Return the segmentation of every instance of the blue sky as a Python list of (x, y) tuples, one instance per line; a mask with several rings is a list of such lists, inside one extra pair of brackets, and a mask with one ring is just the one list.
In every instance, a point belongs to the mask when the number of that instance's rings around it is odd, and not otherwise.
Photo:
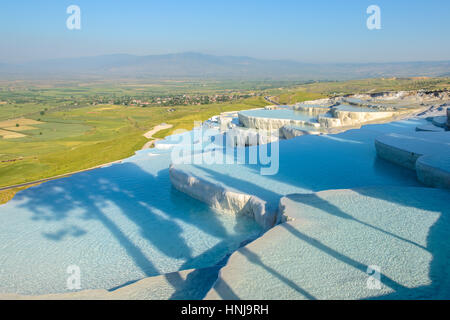
[[(191, 51), (222, 55), (234, 55), (273, 59), (288, 59), (307, 62), (369, 62), (450, 60), (450, 0), (409, 1), (403, 0), (316, 0), (312, 1), (290, 0), (208, 0), (175, 1), (135, 0), (120, 1), (106, 0), (27, 0), (2, 0), (0, 7), (0, 62), (17, 62), (53, 58), (87, 56), (118, 53), (127, 53), (139, 55), (173, 53)], [(66, 8), (73, 3), (81, 8), (81, 30), (71, 31), (66, 28)], [(381, 30), (368, 30), (366, 26), (367, 6), (377, 4), (381, 9)]]

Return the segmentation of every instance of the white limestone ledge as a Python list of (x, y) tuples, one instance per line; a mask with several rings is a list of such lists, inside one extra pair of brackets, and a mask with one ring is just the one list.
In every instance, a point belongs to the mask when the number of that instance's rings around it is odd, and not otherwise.
[(323, 116), (318, 116), (318, 121), (322, 127), (327, 128), (350, 126), (355, 126), (366, 123), (392, 118), (400, 113), (396, 111), (387, 111), (379, 112), (381, 111), (373, 112), (360, 112), (340, 110), (336, 108), (330, 109), (331, 117)]
[(432, 124), (425, 124), (423, 125), (419, 125), (416, 127), (416, 131), (420, 131), (435, 132), (441, 132), (445, 131), (444, 128), (438, 127)]
[(297, 104), (298, 105), (321, 105), (325, 106), (326, 105), (330, 105), (330, 106), (336, 103), (336, 102), (341, 99), (338, 97), (336, 98), (325, 98), (313, 100), (305, 101), (302, 102)]
[(447, 123), (446, 125), (447, 129), (450, 129), (450, 108), (447, 108), (446, 112), (447, 116)]
[[(254, 241), (234, 252), (220, 272), (216, 282), (205, 298), (209, 300), (257, 300), (274, 299), (285, 300), (308, 299), (450, 299), (449, 283), (438, 270), (444, 270), (449, 263), (450, 249), (447, 239), (450, 226), (448, 203), (449, 191), (429, 188), (397, 187), (384, 186), (349, 190), (331, 190), (310, 194), (296, 194), (283, 197), (280, 201), (280, 211), (293, 219), (276, 226)], [(373, 264), (380, 268), (382, 284), (375, 290), (367, 285), (369, 279), (367, 274)]]
[(214, 183), (203, 178), (196, 176), (189, 172), (186, 172), (171, 164), (169, 171), (172, 184), (176, 189), (190, 196), (207, 204), (212, 208), (229, 214), (238, 215), (246, 215), (252, 217), (263, 229), (268, 229), (274, 226), (278, 221), (278, 215), (276, 210), (269, 210), (266, 202), (258, 197), (229, 189), (217, 183)]
[(441, 128), (445, 128), (447, 124), (447, 116), (437, 116), (432, 118), (432, 124), (436, 126)]
[(441, 188), (450, 188), (450, 132), (424, 132), (420, 131), (406, 134), (400, 134), (392, 133), (380, 136), (375, 139), (375, 145), (377, 153), (379, 157), (396, 164), (416, 171), (418, 179), (427, 186)]
[(290, 125), (297, 126), (303, 126), (313, 128), (319, 128), (320, 124), (319, 123), (300, 120), (289, 119), (273, 118), (259, 117), (251, 116), (241, 113), (238, 114), (240, 123), (244, 126), (248, 128), (267, 130), (273, 130), (280, 129), (281, 127)]
[(306, 104), (302, 103), (304, 104), (297, 104), (293, 106), (293, 110), (299, 111), (306, 112), (313, 116), (317, 116), (323, 114), (324, 114), (330, 111), (332, 105), (316, 105)]
[(426, 185), (439, 188), (445, 188), (450, 189), (450, 152), (447, 152), (441, 155), (426, 155), (419, 157), (416, 163), (416, 168), (417, 176), (420, 181)]
[(292, 139), (292, 138), (304, 135), (317, 135), (322, 133), (319, 130), (315, 129), (308, 130), (304, 127), (300, 127), (289, 125), (280, 128), (280, 136), (285, 139)]
[(250, 146), (254, 146), (258, 145), (267, 144), (278, 141), (280, 137), (280, 135), (277, 130), (268, 131), (249, 128), (241, 127), (236, 126), (226, 131), (226, 142), (228, 146), (237, 147)]
[(297, 127), (304, 127), (306, 131), (311, 131), (323, 129), (346, 128), (358, 127), (363, 124), (373, 123), (391, 120), (411, 114), (420, 109), (406, 109), (387, 111), (356, 111), (341, 110), (339, 107), (334, 107), (300, 104), (292, 106), (293, 110), (308, 112), (314, 120), (309, 121), (301, 120), (278, 118), (261, 117), (249, 115), (244, 113), (238, 113), (239, 122), (245, 127), (254, 129), (271, 130), (275, 130), (290, 126)]

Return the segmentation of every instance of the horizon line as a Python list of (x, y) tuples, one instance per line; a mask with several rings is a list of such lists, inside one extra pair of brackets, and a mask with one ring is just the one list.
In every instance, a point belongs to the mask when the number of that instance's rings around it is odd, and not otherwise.
[(421, 60), (389, 61), (379, 61), (357, 62), (352, 62), (348, 61), (344, 62), (313, 62), (290, 59), (274, 58), (258, 58), (246, 55), (239, 55), (215, 54), (193, 51), (180, 51), (182, 52), (147, 54), (139, 55), (141, 54), (123, 53), (109, 53), (94, 55), (87, 55), (68, 57), (59, 57), (42, 59), (30, 60), (19, 62), (0, 61), (1, 64), (16, 65), (38, 62), (76, 59), (91, 58), (96, 58), (110, 56), (127, 56), (143, 58), (148, 57), (181, 55), (194, 54), (214, 57), (245, 58), (263, 61), (279, 61), (299, 63), (313, 65), (339, 65), (352, 64), (356, 65), (375, 64), (390, 64), (413, 63), (417, 63), (450, 62), (450, 58), (446, 60)]

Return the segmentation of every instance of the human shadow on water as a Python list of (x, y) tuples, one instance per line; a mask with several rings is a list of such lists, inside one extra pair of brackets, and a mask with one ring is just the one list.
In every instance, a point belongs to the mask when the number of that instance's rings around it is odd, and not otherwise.
[(349, 214), (343, 211), (335, 205), (323, 199), (314, 193), (315, 194), (298, 194), (288, 195), (287, 198), (293, 201), (295, 201), (314, 208), (320, 209), (334, 216), (345, 219), (350, 220), (372, 229), (385, 234), (406, 242), (421, 248), (425, 249), (422, 245), (393, 233), (383, 229), (375, 225), (373, 225), (356, 218)]
[[(315, 247), (321, 251), (331, 256), (336, 259), (345, 263), (365, 273), (367, 271), (368, 265), (363, 264), (343, 254), (324, 244), (318, 240), (311, 237), (301, 232), (289, 224), (288, 223), (280, 225), (292, 234), (301, 240)], [(404, 288), (401, 284), (390, 278), (385, 275), (381, 274), (384, 284), (392, 289), (397, 290)]]
[[(276, 174), (266, 176), (266, 178), (282, 184), (294, 186), (301, 192), (309, 192), (314, 192), (332, 189), (339, 189), (380, 185), (419, 186), (415, 172), (398, 166), (378, 158), (372, 141), (356, 146), (350, 143), (326, 139), (314, 136), (300, 137), (290, 140), (280, 142), (279, 169)], [(254, 175), (259, 173), (259, 166), (247, 166), (246, 170), (252, 171)]]
[[(228, 242), (234, 240), (224, 228), (220, 220), (207, 209), (206, 205), (177, 191), (173, 192), (168, 176), (168, 169), (161, 170), (154, 175), (144, 170), (137, 164), (130, 162), (80, 174), (64, 179), (51, 181), (18, 194), (16, 199), (20, 201), (20, 206), (33, 213), (32, 219), (43, 220), (53, 223), (61, 222), (61, 230), (51, 233), (42, 233), (43, 237), (57, 242), (65, 237), (82, 237), (90, 232), (84, 225), (83, 221), (90, 220), (100, 221), (118, 243), (122, 246), (138, 268), (148, 277), (160, 274), (154, 262), (142, 248), (147, 245), (151, 245), (166, 256), (184, 262), (183, 267), (192, 267), (203, 261), (204, 257), (193, 255), (192, 249), (186, 241), (184, 231), (175, 220), (180, 220), (218, 239), (216, 244), (207, 250), (209, 255), (205, 261), (213, 262), (222, 258), (222, 256), (215, 257), (211, 251), (218, 247), (225, 251)], [(136, 225), (146, 244), (136, 244), (117, 221), (124, 218)], [(195, 215), (197, 211), (201, 212), (197, 220)], [(66, 221), (70, 221), (71, 226), (67, 228)], [(109, 241), (103, 238), (99, 241)]]
[[(307, 299), (312, 300), (316, 300), (316, 298), (307, 291), (299, 286), (295, 281), (290, 279), (279, 272), (275, 269), (264, 263), (260, 257), (256, 253), (252, 251), (247, 247), (243, 247), (239, 249), (239, 254), (243, 255), (250, 263), (256, 266), (260, 267), (275, 277), (295, 291), (301, 294)], [(221, 278), (216, 282), (213, 290), (224, 300), (239, 300), (239, 297), (233, 289), (224, 279)], [(251, 299), (255, 297), (246, 297), (246, 299)], [(254, 292), (254, 294), (258, 294), (258, 292)]]
[[(225, 174), (209, 169), (203, 167), (197, 166), (198, 169), (204, 172), (212, 179), (216, 181), (219, 181), (230, 187), (235, 188), (239, 191), (260, 197), (265, 200), (272, 200), (269, 206), (275, 208), (278, 204), (279, 199), (284, 196), (263, 187), (247, 181), (228, 176)], [(323, 209), (327, 212), (341, 218), (349, 219), (378, 231), (412, 244), (423, 248), (421, 245), (402, 237), (365, 222), (357, 219), (341, 210), (337, 207), (318, 197), (316, 194), (310, 193), (311, 194), (290, 195), (289, 198), (295, 201), (300, 201), (311, 206)]]
[(295, 282), (279, 273), (279, 272), (263, 263), (263, 262), (259, 256), (244, 246), (239, 252), (246, 257), (247, 260), (253, 264), (258, 265), (285, 283), (294, 290), (298, 292), (308, 299), (312, 300), (316, 300), (316, 298), (308, 292), (302, 288), (298, 286)]
[[(392, 293), (372, 298), (381, 300), (402, 299), (450, 299), (450, 276), (448, 268), (450, 261), (450, 244), (448, 240), (450, 233), (450, 205), (448, 199), (450, 199), (450, 191), (442, 189), (422, 188), (405, 188), (396, 192), (385, 192), (381, 189), (368, 188), (354, 190), (363, 195), (404, 206), (439, 213), (439, 217), (435, 223), (429, 228), (426, 240), (426, 250), (432, 255), (430, 264), (428, 277), (430, 281), (428, 285), (412, 288), (403, 288)], [(418, 192), (409, 194), (412, 190), (418, 190)]]
[[(370, 299), (448, 299), (450, 295), (450, 279), (447, 270), (450, 259), (450, 245), (447, 240), (450, 233), (450, 207), (447, 203), (450, 196), (450, 192), (443, 190), (410, 187), (404, 188), (359, 188), (351, 190), (364, 196), (390, 202), (402, 206), (440, 213), (439, 218), (429, 230), (425, 246), (395, 234), (376, 228), (377, 230), (427, 251), (432, 255), (428, 276), (431, 281), (429, 285), (412, 288), (407, 287), (381, 273), (381, 282), (392, 289), (394, 293), (375, 297)], [(302, 240), (338, 259), (358, 269), (362, 272), (366, 272), (368, 266), (343, 255), (335, 250), (301, 232), (288, 224), (280, 225)], [(347, 219), (351, 219), (362, 223), (329, 202), (313, 194), (311, 195), (291, 195), (287, 198), (321, 210), (332, 215)], [(408, 221), (404, 221), (404, 231), (408, 234)], [(373, 227), (363, 222), (363, 226)], [(405, 255), (402, 259), (409, 259)], [(412, 224), (417, 223), (412, 220)]]
[[(242, 244), (242, 240), (245, 238), (244, 243), (250, 241), (259, 236), (262, 231), (251, 218), (243, 217), (236, 217), (237, 220), (234, 226), (234, 233), (228, 232), (222, 225), (218, 219), (213, 225), (199, 224), (199, 227), (203, 232), (211, 234), (224, 240), (218, 242), (207, 250), (201, 253), (194, 258), (185, 262), (180, 268), (180, 270), (191, 269), (196, 261), (200, 261), (211, 260), (210, 256), (216, 256), (221, 255), (225, 257), (213, 267), (203, 269), (199, 269), (190, 273), (184, 281), (178, 273), (167, 274), (166, 279), (173, 287), (178, 289), (172, 295), (169, 299), (202, 299), (214, 283), (221, 268), (225, 265), (230, 253), (238, 248)], [(198, 201), (188, 196), (173, 188), (171, 194), (175, 198), (182, 197), (185, 201), (181, 202), (177, 201), (172, 201), (175, 210), (183, 210), (187, 203), (191, 203), (193, 208), (197, 210), (199, 206)], [(178, 218), (188, 222), (191, 215), (196, 213), (192, 212), (188, 212)], [(247, 229), (247, 224), (253, 224), (252, 232)], [(208, 212), (212, 214), (211, 218), (216, 219), (218, 213)], [(188, 290), (185, 288), (193, 288)]]
[(77, 226), (71, 226), (62, 228), (56, 232), (43, 232), (43, 235), (49, 239), (54, 240), (60, 240), (67, 236), (78, 237), (82, 236), (82, 235), (86, 234), (86, 231)]
[[(418, 185), (413, 172), (383, 161), (378, 161), (374, 144), (375, 137), (392, 132), (414, 132), (416, 125), (413, 121), (408, 120), (408, 125), (404, 125), (400, 128), (396, 128), (393, 123), (365, 125), (361, 128), (334, 134), (318, 135), (307, 135), (279, 141), (279, 169), (278, 173), (269, 177), (287, 184), (296, 185), (312, 191), (347, 188), (380, 184), (387, 184)], [(260, 166), (247, 166), (249, 170), (259, 171)]]
[[(450, 278), (447, 271), (450, 258), (450, 245), (447, 240), (450, 233), (450, 206), (444, 206), (449, 197), (450, 192), (442, 190), (428, 190), (441, 200), (432, 201), (433, 194), (427, 195), (427, 188), (399, 188), (407, 191), (417, 189), (431, 200), (427, 202), (414, 196), (410, 197), (387, 191), (383, 188), (365, 188), (353, 190), (354, 192), (402, 205), (441, 213), (440, 217), (429, 230), (426, 246), (383, 230), (364, 223), (362, 225), (384, 233), (389, 236), (411, 244), (422, 250), (427, 250), (432, 256), (428, 277), (433, 281), (430, 285), (413, 288), (408, 287), (395, 277), (390, 277), (380, 271), (381, 282), (386, 286), (392, 289), (393, 293), (384, 296), (372, 297), (372, 299), (448, 299), (450, 295)], [(331, 247), (323, 242), (304, 233), (288, 223), (283, 223), (276, 227), (285, 229), (301, 241), (342, 262), (366, 274), (369, 266)], [(309, 195), (289, 195), (289, 199), (320, 209), (324, 212), (340, 218), (354, 220), (354, 218), (326, 200), (320, 199), (314, 194)], [(242, 248), (238, 251), (248, 259), (252, 264), (260, 266), (289, 286), (309, 299), (314, 299), (313, 295), (299, 287), (294, 280), (284, 277), (275, 269), (264, 264), (257, 254), (246, 248)], [(230, 285), (221, 280), (216, 284), (214, 289), (223, 299), (232, 299), (237, 296)], [(409, 222), (405, 221), (405, 229)], [(331, 223), (339, 223), (337, 220)], [(360, 223), (363, 221), (355, 220)]]
[(186, 279), (183, 279), (178, 272), (167, 274), (165, 276), (166, 280), (177, 290), (167, 299), (172, 300), (200, 300), (204, 298), (207, 293), (213, 285), (217, 278), (220, 270), (221, 266), (216, 266), (212, 267), (204, 268), (194, 270), (187, 275)]
[[(103, 175), (93, 172), (76, 175), (66, 179), (54, 181), (29, 190), (25, 195), (27, 200), (22, 206), (27, 208), (35, 214), (34, 219), (43, 219), (47, 221), (60, 221), (70, 218), (80, 222), (80, 229), (84, 228), (82, 220), (99, 220), (126, 251), (130, 257), (146, 276), (152, 276), (160, 273), (137, 245), (133, 243), (120, 227), (114, 222), (113, 218), (104, 212), (108, 202), (112, 202), (120, 208), (120, 214), (124, 214), (139, 224), (141, 233), (149, 241), (158, 245), (165, 244), (159, 239), (161, 235), (155, 234), (149, 235), (143, 227), (150, 222), (146, 215), (152, 218), (152, 222), (160, 224), (162, 228), (166, 228), (172, 231), (171, 237), (177, 237), (179, 232), (176, 225), (157, 215), (153, 214), (146, 208), (139, 203), (140, 197), (136, 197), (128, 188), (124, 188), (117, 185), (117, 180), (110, 180), (104, 177), (113, 168), (107, 168), (102, 170)], [(129, 172), (135, 174), (134, 170), (140, 170), (130, 163), (123, 166), (114, 166), (116, 170), (126, 167)], [(190, 253), (182, 241), (179, 245), (184, 255), (188, 257)], [(60, 237), (50, 237), (56, 241), (67, 235), (63, 229), (59, 233)], [(161, 250), (170, 254), (170, 247), (162, 245)], [(127, 208), (122, 207), (127, 202)], [(74, 214), (74, 210), (81, 213)]]
[[(289, 158), (298, 160), (294, 167), (292, 162), (285, 166), (281, 165), (281, 173), (267, 177), (283, 183), (298, 186), (308, 190), (316, 191), (333, 188), (351, 188), (356, 186), (373, 185), (381, 185), (420, 186), (415, 177), (414, 172), (397, 167), (389, 163), (379, 160), (373, 150), (373, 136), (380, 133), (370, 133), (359, 141), (333, 137), (334, 138), (322, 143), (319, 154), (308, 151), (317, 151), (317, 147), (310, 143), (320, 138), (314, 137), (309, 138), (301, 137), (304, 149), (299, 153), (299, 148), (292, 148), (284, 155)], [(274, 199), (282, 195), (253, 183), (229, 176), (225, 173), (202, 167), (196, 167), (212, 179), (243, 192), (259, 196), (265, 199)], [(355, 218), (328, 202), (313, 195), (311, 196), (316, 200), (311, 204), (337, 217), (352, 220), (367, 227), (415, 246), (421, 249), (427, 249), (422, 245), (411, 240)], [(368, 266), (357, 261), (292, 228), (287, 224), (281, 225), (302, 240), (337, 259), (365, 273)], [(260, 265), (296, 290), (302, 292), (291, 280), (283, 278), (274, 270), (264, 265), (256, 254), (244, 248), (240, 250), (250, 262)], [(230, 286), (223, 281), (219, 281), (215, 289), (222, 298), (229, 299), (238, 298)], [(382, 274), (383, 283), (397, 292), (404, 292), (408, 289), (400, 283)], [(247, 165), (246, 171), (259, 171), (259, 166)], [(345, 144), (352, 144), (352, 149), (343, 150)], [(350, 132), (339, 137), (346, 136), (350, 137), (354, 134)], [(355, 172), (355, 163), (362, 172)], [(320, 164), (328, 170), (320, 171)], [(332, 155), (337, 155), (338, 160)], [(282, 157), (279, 164), (283, 163)]]

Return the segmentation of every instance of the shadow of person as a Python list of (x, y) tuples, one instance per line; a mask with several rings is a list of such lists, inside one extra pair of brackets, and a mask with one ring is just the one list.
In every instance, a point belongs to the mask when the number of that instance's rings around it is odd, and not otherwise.
[[(188, 260), (192, 258), (191, 250), (182, 237), (182, 230), (179, 225), (168, 217), (157, 211), (158, 203), (154, 204), (148, 194), (157, 190), (157, 186), (163, 183), (159, 174), (169, 174), (164, 171), (155, 176), (143, 170), (137, 165), (133, 163), (127, 163), (76, 175), (67, 178), (51, 181), (18, 194), (17, 200), (24, 200), (20, 206), (29, 209), (33, 214), (32, 219), (53, 222), (61, 222), (61, 231), (51, 235), (43, 233), (46, 237), (56, 241), (72, 234), (65, 229), (64, 222), (70, 218), (72, 224), (71, 229), (78, 230), (77, 236), (81, 237), (89, 231), (83, 229), (83, 221), (92, 219), (100, 221), (113, 237), (126, 251), (130, 257), (146, 276), (153, 276), (160, 273), (151, 260), (142, 250), (142, 246), (135, 244), (114, 220), (119, 215), (124, 216), (137, 226), (142, 237), (165, 255), (175, 259)], [(118, 209), (118, 213), (112, 213), (107, 210), (112, 206)]]
[(450, 233), (450, 204), (442, 206), (446, 204), (450, 198), (450, 191), (441, 189), (423, 188), (419, 188), (420, 192), (420, 196), (413, 197), (407, 196), (408, 188), (403, 189), (402, 192), (383, 192), (383, 190), (372, 188), (368, 189), (356, 189), (355, 191), (363, 195), (394, 203), (400, 205), (439, 213), (439, 217), (428, 231), (425, 249), (432, 255), (428, 275), (430, 282), (428, 285), (412, 288), (403, 288), (393, 293), (373, 298), (374, 299), (384, 299), (388, 300), (395, 299), (450, 299), (450, 276), (448, 268), (450, 261), (450, 244), (448, 240)]
[(315, 194), (294, 194), (286, 196), (288, 199), (322, 210), (322, 211), (343, 219), (351, 220), (355, 222), (385, 234), (406, 242), (421, 248), (425, 249), (422, 245), (393, 233), (376, 226), (360, 220), (347, 213), (343, 211), (338, 207)]
[[(117, 241), (138, 268), (146, 276), (153, 276), (168, 272), (215, 265), (221, 259), (239, 246), (240, 241), (246, 238), (246, 230), (241, 230), (231, 233), (225, 228), (219, 216), (210, 210), (208, 206), (178, 191), (174, 190), (170, 182), (168, 169), (164, 168), (154, 173), (149, 173), (144, 164), (128, 162), (122, 164), (78, 174), (62, 179), (54, 180), (19, 193), (16, 198), (20, 207), (25, 208), (32, 213), (31, 219), (49, 222), (52, 232), (42, 232), (42, 236), (52, 241), (60, 241), (72, 237), (82, 238), (93, 231), (84, 223), (88, 220), (98, 221), (108, 230), (112, 240)], [(174, 298), (179, 298), (192, 287), (199, 286), (200, 273), (189, 274), (186, 283), (174, 280), (173, 275), (168, 279), (175, 289)], [(178, 261), (176, 270), (162, 270), (158, 269), (159, 258), (149, 255), (148, 246), (152, 246), (165, 257)], [(209, 244), (201, 243), (203, 252), (194, 248), (197, 242), (202, 240), (202, 232), (214, 241)], [(124, 222), (135, 226), (143, 240), (136, 238), (133, 231), (123, 227)], [(199, 235), (191, 239), (189, 231)], [(99, 241), (111, 241), (108, 239), (99, 239)], [(87, 246), (86, 251), (93, 250)]]
[[(319, 209), (323, 212), (344, 219), (350, 219), (365, 226), (384, 233), (387, 235), (414, 245), (432, 254), (428, 275), (430, 281), (429, 285), (410, 288), (382, 274), (380, 279), (383, 284), (391, 288), (395, 292), (385, 295), (374, 297), (369, 299), (448, 299), (450, 295), (450, 278), (447, 271), (450, 260), (450, 245), (447, 240), (450, 233), (450, 206), (446, 204), (450, 198), (450, 191), (427, 188), (403, 187), (372, 187), (352, 189), (351, 191), (369, 198), (379, 199), (399, 206), (420, 209), (413, 211), (420, 215), (429, 212), (440, 213), (427, 232), (426, 245), (422, 245), (393, 233), (371, 225), (354, 218), (333, 204), (315, 194), (299, 195), (289, 195), (288, 199)], [(358, 269), (362, 272), (366, 272), (367, 266), (362, 264), (357, 261), (345, 256), (320, 242), (297, 230), (288, 224), (283, 224), (282, 226), (300, 239), (309, 243), (324, 252)], [(408, 234), (408, 221), (404, 221), (404, 230)], [(396, 211), (383, 213), (386, 214), (396, 214)], [(405, 255), (404, 259), (415, 259)], [(418, 221), (411, 221), (413, 225)], [(420, 210), (427, 211), (421, 214)]]

